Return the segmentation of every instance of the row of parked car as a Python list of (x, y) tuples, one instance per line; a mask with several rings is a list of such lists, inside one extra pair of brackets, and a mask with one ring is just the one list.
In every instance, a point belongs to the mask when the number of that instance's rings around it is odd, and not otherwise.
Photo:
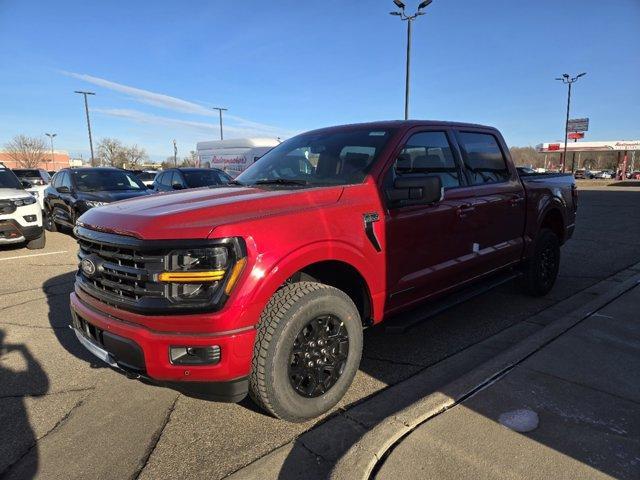
[(177, 168), (165, 170), (156, 173), (150, 172), (138, 172), (106, 167), (95, 168), (70, 168), (61, 170), (55, 174), (43, 194), (43, 207), (45, 228), (50, 231), (55, 231), (59, 228), (73, 228), (78, 217), (91, 208), (116, 201), (163, 192), (224, 185), (232, 181), (231, 177), (221, 170), (200, 168)]
[[(611, 179), (618, 178), (621, 172), (616, 172), (613, 170), (609, 170), (593, 171), (586, 169), (579, 169), (574, 172), (574, 177), (577, 179)], [(640, 179), (640, 171), (631, 171), (626, 173), (626, 179)]]
[(10, 169), (0, 166), (0, 244), (26, 242), (28, 248), (43, 248), (45, 244), (45, 230), (56, 231), (61, 228), (74, 228), (77, 218), (89, 209), (115, 201), (163, 192), (229, 184), (233, 178), (219, 169), (191, 168), (175, 168), (158, 172), (146, 171), (132, 171), (107, 167), (83, 168), (66, 168), (53, 173), (42, 169)]

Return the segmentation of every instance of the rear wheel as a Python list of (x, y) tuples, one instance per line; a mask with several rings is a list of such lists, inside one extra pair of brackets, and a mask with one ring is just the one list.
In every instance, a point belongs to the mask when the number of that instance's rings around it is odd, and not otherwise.
[(362, 325), (358, 311), (352, 300), (341, 290), (315, 282), (298, 282), (284, 287), (274, 294), (261, 316), (254, 352), (250, 382), (250, 396), (258, 405), (276, 417), (294, 422), (298, 422), (319, 416), (333, 407), (344, 395), (351, 383), (360, 363), (362, 348)]
[(533, 257), (528, 260), (524, 270), (523, 285), (526, 292), (535, 296), (541, 296), (546, 294), (551, 290), (555, 283), (558, 274), (560, 261), (560, 242), (556, 234), (548, 228), (542, 228), (536, 238)]
[(35, 239), (28, 241), (26, 245), (27, 249), (42, 249), (45, 247), (46, 243), (46, 237), (45, 230), (43, 230), (40, 236)]
[(45, 229), (51, 232), (57, 232), (58, 228), (53, 218), (52, 211), (46, 209), (43, 213), (43, 220)]

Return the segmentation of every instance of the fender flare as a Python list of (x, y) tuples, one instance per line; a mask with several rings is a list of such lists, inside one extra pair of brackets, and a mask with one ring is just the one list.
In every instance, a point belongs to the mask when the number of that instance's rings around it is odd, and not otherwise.
[[(374, 300), (374, 294), (383, 290), (383, 281), (379, 275), (375, 275), (375, 268), (371, 261), (365, 258), (361, 251), (351, 244), (338, 240), (324, 240), (302, 246), (283, 255), (262, 274), (263, 281), (256, 282), (256, 286), (249, 294), (247, 298), (247, 304), (259, 305), (261, 311), (271, 297), (285, 281), (297, 272), (315, 263), (327, 261), (336, 261), (344, 263), (355, 269), (365, 281), (374, 318), (380, 315), (380, 308), (376, 308)], [(260, 266), (255, 264), (253, 270)]]

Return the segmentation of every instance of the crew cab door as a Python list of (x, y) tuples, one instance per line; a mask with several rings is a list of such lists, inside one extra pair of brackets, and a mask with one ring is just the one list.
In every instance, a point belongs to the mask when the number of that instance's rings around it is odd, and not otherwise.
[(494, 130), (472, 129), (456, 129), (456, 135), (461, 152), (466, 177), (474, 192), (474, 208), (470, 215), (474, 215), (481, 227), (475, 232), (474, 247), (477, 257), (473, 264), (475, 274), (482, 275), (520, 260), (522, 254), (526, 204), (525, 192), (516, 170), (508, 155), (508, 151), (500, 134)]
[[(454, 287), (470, 278), (466, 263), (473, 258), (472, 251), (473, 240), (481, 227), (476, 216), (467, 215), (467, 210), (472, 209), (475, 196), (473, 189), (468, 186), (462, 171), (461, 163), (452, 132), (445, 128), (424, 129), (420, 128), (410, 131), (396, 156), (383, 174), (382, 181), (383, 194), (386, 198), (388, 209), (385, 218), (387, 298), (385, 309), (387, 313), (429, 296)], [(393, 188), (396, 178), (413, 173), (424, 173), (440, 176), (444, 190), (442, 201), (429, 205), (395, 206), (388, 200), (388, 189)]]

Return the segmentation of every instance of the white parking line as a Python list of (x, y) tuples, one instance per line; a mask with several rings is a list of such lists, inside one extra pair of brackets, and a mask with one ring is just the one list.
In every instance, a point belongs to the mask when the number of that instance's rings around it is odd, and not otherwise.
[(54, 251), (56, 252), (51, 252), (35, 254), (27, 255), (16, 256), (3, 258), (0, 258), (0, 261), (5, 261), (9, 260), (27, 258), (43, 256), (50, 255), (58, 254), (67, 253), (67, 251)]

